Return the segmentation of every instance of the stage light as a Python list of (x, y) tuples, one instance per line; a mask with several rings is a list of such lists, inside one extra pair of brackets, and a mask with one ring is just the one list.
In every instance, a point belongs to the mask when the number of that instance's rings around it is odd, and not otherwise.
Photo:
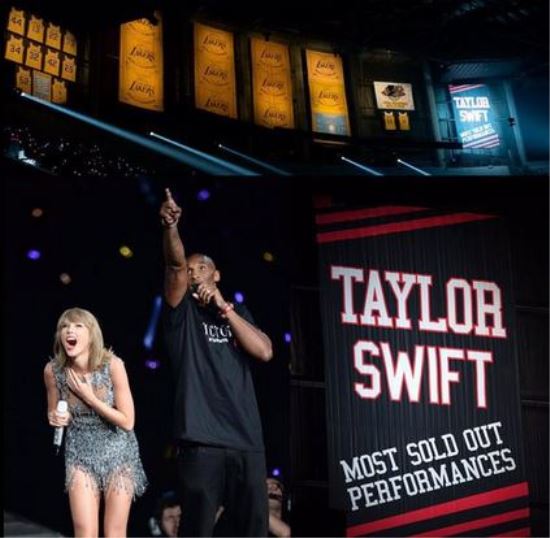
[(399, 158), (397, 158), (397, 163), (402, 165), (420, 174), (421, 175), (427, 176), (431, 176), (431, 174)]
[[(259, 175), (244, 168), (234, 166), (220, 159), (217, 159), (204, 153), (188, 148), (186, 152), (178, 151), (169, 148), (165, 145), (151, 140), (145, 137), (95, 119), (89, 116), (81, 114), (62, 106), (46, 101), (22, 92), (21, 97), (93, 126), (136, 144), (146, 148), (151, 151), (164, 155), (186, 165), (191, 168), (212, 175)], [(30, 162), (30, 160), (25, 160), (30, 164), (36, 164)], [(150, 132), (152, 137), (154, 132)]]
[(267, 262), (273, 262), (274, 260), (274, 255), (270, 252), (267, 251), (263, 253), (263, 260)]
[(32, 249), (27, 252), (27, 258), (34, 261), (40, 259), (41, 255), (41, 252), (35, 249)]
[(288, 176), (292, 175), (286, 171), (279, 168), (273, 166), (263, 161), (257, 159), (238, 151), (228, 147), (220, 143), (217, 147), (222, 150), (237, 156), (247, 161), (257, 165), (265, 169), (278, 175)]
[(365, 165), (352, 160), (344, 156), (339, 157), (344, 161), (370, 174), (376, 176), (382, 176), (385, 175)]
[(157, 328), (158, 322), (160, 315), (162, 303), (162, 299), (160, 295), (155, 297), (151, 314), (148, 326), (145, 335), (143, 339), (143, 344), (145, 348), (151, 350), (153, 346)]
[(201, 189), (197, 194), (197, 199), (200, 201), (205, 201), (209, 199), (210, 197), (210, 192), (206, 189)]
[(237, 303), (243, 303), (244, 301), (244, 296), (241, 292), (237, 292), (234, 294), (234, 298)]
[(179, 148), (193, 155), (198, 156), (203, 159), (225, 169), (225, 175), (229, 174), (234, 175), (256, 176), (258, 174), (250, 170), (240, 166), (235, 165), (224, 160), (213, 156), (207, 153), (200, 151), (169, 138), (165, 137), (154, 132), (150, 132), (150, 136), (156, 138)]
[(34, 208), (31, 213), (32, 217), (36, 218), (40, 218), (43, 214), (43, 210), (40, 208)]
[(273, 477), (279, 477), (281, 474), (281, 472), (279, 468), (273, 468), (271, 473)]
[(145, 367), (152, 370), (155, 370), (160, 367), (160, 361), (153, 359), (147, 359), (145, 362)]
[(119, 253), (125, 258), (129, 258), (133, 257), (133, 252), (128, 246), (124, 245), (119, 248)]
[(66, 285), (70, 284), (72, 280), (69, 274), (67, 273), (61, 273), (59, 277), (60, 281), (65, 285)]
[(291, 344), (292, 337), (291, 339), (291, 334), (290, 332), (286, 332), (284, 335), (284, 341), (289, 344), (290, 342)]

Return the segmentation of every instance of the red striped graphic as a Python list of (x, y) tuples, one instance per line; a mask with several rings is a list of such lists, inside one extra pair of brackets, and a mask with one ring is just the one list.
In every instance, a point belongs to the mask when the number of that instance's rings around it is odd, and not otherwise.
[(369, 218), (373, 218), (396, 215), (422, 211), (427, 208), (400, 206), (383, 206), (381, 207), (330, 213), (328, 214), (321, 214), (316, 216), (316, 224), (321, 225), (339, 222), (344, 222)]
[(449, 89), (450, 93), (457, 93), (478, 88), (484, 86), (481, 84), (473, 84), (469, 85), (449, 85)]
[(496, 489), (490, 491), (461, 498), (451, 501), (439, 504), (397, 515), (349, 527), (346, 532), (346, 536), (361, 536), (374, 533), (383, 530), (402, 526), (429, 519), (484, 506), (485, 506), (528, 495), (528, 486), (527, 482), (523, 482), (517, 484)]
[(416, 219), (400, 222), (376, 225), (345, 230), (318, 233), (316, 239), (319, 244), (383, 235), (398, 233), (422, 229), (452, 225), (495, 218), (494, 216), (490, 215), (467, 213), (458, 213), (454, 214)]
[(418, 537), (428, 536), (432, 537), (443, 536), (453, 536), (459, 533), (480, 529), (505, 522), (528, 518), (530, 515), (530, 510), (526, 508), (492, 516), (469, 521), (463, 523), (429, 531), (424, 533), (416, 534), (414, 535)]
[(502, 537), (530, 537), (531, 535), (531, 531), (530, 527), (525, 527), (520, 529), (509, 531), (502, 532), (495, 535), (494, 536), (493, 538)]

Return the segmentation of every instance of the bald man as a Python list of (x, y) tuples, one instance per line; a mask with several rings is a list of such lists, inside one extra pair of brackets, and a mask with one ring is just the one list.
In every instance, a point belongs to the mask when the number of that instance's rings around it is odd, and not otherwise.
[(197, 253), (187, 257), (178, 229), (182, 211), (167, 188), (160, 213), (163, 229), (163, 247), (165, 263), (164, 297), (165, 301), (164, 325), (167, 350), (175, 372), (176, 393), (174, 413), (176, 438), (178, 443), (178, 468), (182, 508), (179, 536), (212, 536), (217, 513), (220, 506), (224, 506), (224, 516), (236, 536), (266, 536), (268, 523), (265, 461), (262, 430), (249, 364), (253, 360), (268, 362), (272, 357), (272, 345), (269, 337), (258, 328), (246, 307), (226, 301), (218, 287), (222, 276), (213, 259), (205, 254)]

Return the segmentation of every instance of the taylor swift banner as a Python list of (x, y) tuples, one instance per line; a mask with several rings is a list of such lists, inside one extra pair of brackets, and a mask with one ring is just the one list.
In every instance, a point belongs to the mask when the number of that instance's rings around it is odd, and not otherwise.
[(425, 208), (389, 206), (321, 214), (317, 216), (323, 332), (326, 357), (327, 417), (331, 506), (346, 511), (348, 536), (449, 536), (473, 534), (477, 536), (529, 536), (528, 492), (521, 446), (520, 409), (509, 249), (501, 221), (493, 216), (468, 213), (443, 213)]

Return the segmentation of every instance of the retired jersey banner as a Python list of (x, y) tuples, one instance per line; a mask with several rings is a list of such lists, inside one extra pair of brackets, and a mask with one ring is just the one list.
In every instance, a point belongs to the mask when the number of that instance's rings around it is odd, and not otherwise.
[(395, 110), (404, 110), (411, 111), (415, 109), (411, 84), (396, 82), (381, 82), (375, 81), (374, 84), (375, 95), (378, 109)]
[(346, 512), (347, 536), (529, 536), (529, 500), (523, 460), (519, 392), (509, 246), (503, 222), (491, 215), (443, 212), (420, 207), (387, 206), (319, 214), (317, 218), (321, 300), (326, 370), (330, 505)]
[(306, 57), (312, 119), (312, 130), (315, 132), (342, 135), (350, 135), (350, 129), (344, 77), (342, 59), (340, 55), (310, 50), (306, 50)]
[(158, 23), (154, 25), (145, 18), (121, 24), (120, 35), (119, 84), (119, 100), (130, 105), (154, 111), (163, 111), (163, 59), (162, 36), (162, 20), (157, 16)]
[(231, 118), (237, 118), (237, 103), (233, 33), (228, 32), (207, 26), (196, 22), (194, 26), (195, 94), (195, 104), (197, 108)]
[(16, 9), (15, 7), (11, 7), (8, 20), (8, 24), (7, 29), (12, 32), (21, 35), (25, 35), (25, 26), (26, 16), (24, 11)]
[(270, 41), (252, 37), (251, 46), (253, 85), (254, 115), (255, 123), (265, 127), (294, 128), (293, 99), (290, 62), (288, 46)]

